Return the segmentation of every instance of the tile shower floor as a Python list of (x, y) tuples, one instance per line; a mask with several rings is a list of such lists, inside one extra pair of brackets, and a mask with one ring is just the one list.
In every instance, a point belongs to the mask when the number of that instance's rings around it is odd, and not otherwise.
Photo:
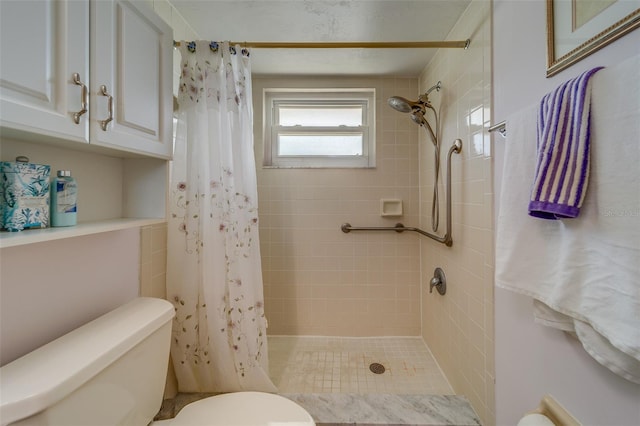
[[(346, 338), (332, 337), (284, 336), (268, 336), (270, 376), (280, 393), (350, 393), (415, 394), (446, 395), (454, 393), (428, 348), (420, 337)], [(373, 363), (380, 363), (386, 368), (383, 374), (375, 374), (368, 367)]]
[[(479, 425), (480, 423), (466, 398), (455, 395), (428, 348), (419, 337), (360, 338), (268, 336), (269, 351), (270, 377), (278, 388), (278, 393), (297, 402), (313, 416), (318, 426), (379, 425)], [(199, 394), (179, 393), (175, 398), (165, 400), (155, 420), (173, 418), (186, 404), (213, 394)], [(373, 363), (380, 363), (386, 368), (383, 374), (375, 374), (368, 367)]]

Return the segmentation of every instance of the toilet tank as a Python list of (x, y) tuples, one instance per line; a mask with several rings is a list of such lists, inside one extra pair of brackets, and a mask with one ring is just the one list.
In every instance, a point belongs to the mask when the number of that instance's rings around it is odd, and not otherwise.
[(168, 301), (152, 298), (138, 298), (0, 368), (0, 425), (63, 425), (67, 426), (108, 425), (147, 425), (159, 410), (161, 405), (168, 362), (171, 333), (171, 321), (174, 315), (174, 308)]

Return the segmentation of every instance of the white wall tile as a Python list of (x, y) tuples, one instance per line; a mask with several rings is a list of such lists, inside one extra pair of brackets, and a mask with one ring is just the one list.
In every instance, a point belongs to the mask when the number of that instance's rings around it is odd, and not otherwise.
[[(423, 72), (419, 80), (421, 92), (426, 90), (438, 80), (442, 81), (443, 89), (440, 93), (432, 92), (432, 102), (438, 105), (442, 120), (441, 174), (446, 174), (445, 155), (453, 138), (463, 139), (463, 152), (452, 157), (453, 225), (453, 247), (448, 248), (426, 240), (422, 242), (422, 333), (457, 393), (467, 395), (484, 424), (494, 424), (493, 415), (495, 411), (493, 403), (494, 384), (485, 380), (489, 376), (487, 358), (493, 355), (493, 306), (491, 296), (486, 294), (488, 288), (493, 288), (493, 277), (487, 269), (488, 262), (492, 262), (493, 256), (492, 208), (493, 201), (492, 178), (492, 162), (490, 146), (485, 146), (486, 125), (491, 107), (490, 52), (484, 39), (490, 32), (490, 3), (482, 0), (474, 0), (449, 36), (453, 40), (473, 36), (469, 50), (440, 50)], [(420, 153), (421, 224), (425, 228), (431, 219), (431, 190), (433, 183), (433, 150), (426, 138), (421, 138)], [(448, 291), (445, 298), (428, 293), (429, 281), (436, 266), (442, 267), (446, 272)], [(441, 226), (444, 227), (444, 209), (440, 208)], [(442, 190), (441, 204), (445, 199)]]
[[(377, 165), (376, 169), (261, 169), (262, 125), (257, 119), (255, 128), (261, 222), (262, 254), (269, 262), (263, 264), (266, 300), (264, 305), (289, 306), (284, 314), (269, 318), (271, 335), (288, 333), (359, 336), (384, 335), (414, 335), (419, 332), (420, 324), (419, 310), (415, 308), (415, 299), (395, 290), (399, 286), (419, 286), (419, 241), (412, 235), (361, 233), (343, 234), (339, 225), (348, 221), (354, 226), (392, 226), (400, 220), (410, 227), (417, 221), (418, 173), (417, 126), (406, 117), (387, 106), (386, 98), (395, 95), (417, 98), (417, 78), (332, 78), (319, 80), (254, 78), (254, 117), (262, 116), (262, 87), (313, 87), (314, 83), (326, 87), (372, 87), (376, 88)], [(398, 218), (380, 218), (380, 201), (384, 198), (402, 198), (406, 215)], [(286, 283), (296, 289), (295, 294), (281, 287)], [(303, 282), (308, 289), (298, 291)], [(310, 304), (312, 309), (299, 309)], [(377, 313), (384, 313), (384, 322)], [(416, 273), (402, 274), (403, 270)]]

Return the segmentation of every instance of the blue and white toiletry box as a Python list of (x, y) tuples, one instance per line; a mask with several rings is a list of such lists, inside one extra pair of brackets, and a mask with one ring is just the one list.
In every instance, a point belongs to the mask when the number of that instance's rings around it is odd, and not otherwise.
[(15, 162), (0, 162), (0, 228), (12, 231), (18, 231), (29, 228), (46, 228), (49, 223), (49, 192), (50, 166), (30, 163), (26, 157), (18, 157)]

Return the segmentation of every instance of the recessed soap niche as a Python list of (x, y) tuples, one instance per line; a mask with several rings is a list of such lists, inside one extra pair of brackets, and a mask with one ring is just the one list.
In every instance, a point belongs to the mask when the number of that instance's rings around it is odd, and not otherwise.
[(385, 217), (402, 216), (403, 214), (403, 209), (402, 200), (398, 199), (380, 199), (380, 215)]

